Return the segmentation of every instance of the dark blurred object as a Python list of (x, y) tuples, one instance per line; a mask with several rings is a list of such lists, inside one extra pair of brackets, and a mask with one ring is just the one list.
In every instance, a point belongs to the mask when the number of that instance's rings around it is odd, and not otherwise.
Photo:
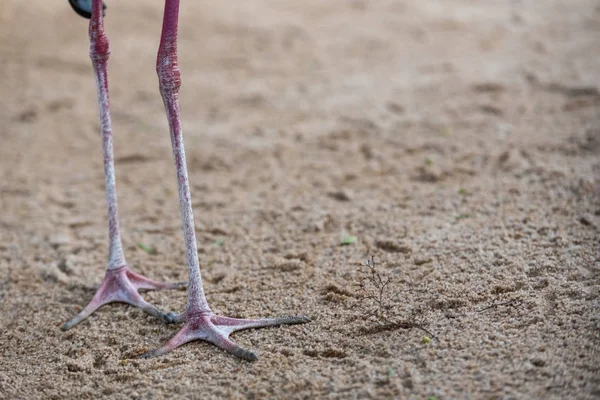
[[(69, 0), (69, 3), (76, 12), (81, 16), (88, 19), (91, 19), (92, 2), (91, 0)], [(107, 8), (105, 3), (103, 1), (103, 15), (105, 15), (104, 10)]]

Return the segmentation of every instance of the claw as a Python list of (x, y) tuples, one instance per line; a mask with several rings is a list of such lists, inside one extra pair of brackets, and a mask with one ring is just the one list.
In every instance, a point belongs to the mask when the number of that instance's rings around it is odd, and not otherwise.
[(180, 323), (185, 321), (185, 312), (180, 314), (177, 314), (173, 312), (169, 312), (167, 315), (167, 316), (172, 322), (170, 323)]

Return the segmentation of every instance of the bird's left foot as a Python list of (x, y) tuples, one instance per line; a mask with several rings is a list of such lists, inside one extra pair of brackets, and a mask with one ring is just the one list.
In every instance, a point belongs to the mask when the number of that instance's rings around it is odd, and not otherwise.
[(244, 349), (229, 338), (230, 334), (236, 331), (254, 328), (259, 328), (283, 325), (300, 324), (306, 323), (311, 321), (307, 316), (293, 316), (276, 318), (260, 319), (241, 319), (225, 317), (220, 316), (210, 313), (199, 314), (188, 316), (184, 313), (177, 316), (171, 313), (168, 315), (176, 322), (186, 321), (178, 333), (169, 340), (164, 346), (146, 353), (141, 356), (141, 358), (149, 358), (163, 355), (180, 346), (188, 342), (196, 340), (201, 340), (206, 341), (238, 357), (248, 361), (255, 361), (258, 357), (254, 352)]
[(64, 324), (61, 328), (64, 332), (78, 324), (99, 308), (106, 304), (117, 302), (126, 303), (139, 308), (145, 312), (168, 323), (173, 323), (172, 318), (144, 300), (137, 290), (161, 290), (183, 288), (187, 286), (186, 282), (174, 283), (163, 283), (154, 281), (132, 271), (125, 265), (115, 269), (108, 269), (100, 286), (89, 304), (77, 315), (72, 319)]

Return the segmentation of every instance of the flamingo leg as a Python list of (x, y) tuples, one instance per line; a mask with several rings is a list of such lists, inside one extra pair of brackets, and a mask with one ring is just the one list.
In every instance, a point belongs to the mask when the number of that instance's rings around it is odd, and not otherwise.
[(90, 42), (90, 55), (94, 69), (100, 113), (101, 133), (104, 161), (106, 197), (108, 209), (109, 243), (109, 257), (108, 266), (104, 279), (90, 303), (76, 316), (62, 326), (62, 330), (67, 330), (79, 323), (103, 305), (114, 302), (120, 302), (127, 303), (140, 308), (149, 314), (169, 323), (173, 320), (163, 312), (145, 301), (138, 293), (138, 289), (153, 289), (157, 290), (178, 288), (186, 285), (181, 283), (161, 283), (153, 281), (131, 271), (127, 265), (123, 252), (118, 220), (114, 164), (113, 145), (111, 126), (107, 72), (107, 63), (110, 53), (109, 41), (104, 31), (103, 22), (103, 4), (101, 0), (92, 0), (92, 6), (89, 30)]
[(211, 310), (206, 299), (201, 278), (195, 233), (193, 214), (180, 117), (178, 95), (181, 82), (177, 56), (177, 34), (179, 7), (179, 0), (165, 0), (165, 6), (161, 39), (157, 59), (157, 70), (160, 92), (164, 103), (170, 130), (170, 135), (178, 184), (183, 233), (186, 250), (186, 259), (189, 269), (188, 299), (185, 311), (181, 315), (168, 314), (174, 322), (185, 322), (179, 332), (161, 348), (146, 353), (141, 357), (146, 358), (162, 355), (190, 341), (197, 340), (204, 340), (240, 358), (253, 362), (257, 357), (253, 352), (243, 349), (229, 338), (229, 334), (237, 330), (310, 322), (310, 319), (304, 316), (297, 316), (251, 320), (227, 318), (215, 315)]

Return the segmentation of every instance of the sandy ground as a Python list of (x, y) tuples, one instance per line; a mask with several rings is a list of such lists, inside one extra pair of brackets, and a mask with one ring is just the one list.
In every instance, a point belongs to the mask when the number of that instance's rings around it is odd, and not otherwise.
[[(311, 324), (237, 333), (235, 340), (260, 354), (256, 363), (240, 361), (208, 344), (197, 341), (158, 359), (140, 360), (136, 356), (163, 343), (177, 330), (125, 305), (109, 305), (66, 334), (58, 327), (89, 302), (106, 268), (107, 248), (103, 173), (95, 89), (88, 55), (87, 22), (74, 14), (65, 2), (2, 0), (0, 16), (0, 398), (252, 398), (581, 399), (600, 398), (600, 8), (594, 0), (501, 1), (313, 0), (182, 1), (180, 31), (181, 101), (202, 271), (212, 309), (229, 316), (309, 315)], [(126, 257), (134, 270), (161, 281), (187, 279), (172, 154), (154, 66), (162, 15), (161, 1), (109, 1), (106, 24), (113, 50), (109, 65), (120, 214)], [(186, 291), (145, 293), (145, 298), (166, 311), (182, 311)], [(373, 255), (379, 276), (387, 281), (380, 306), (370, 296), (377, 293), (359, 269)], [(356, 243), (339, 244), (354, 235)], [(139, 244), (156, 249), (150, 255)]]

